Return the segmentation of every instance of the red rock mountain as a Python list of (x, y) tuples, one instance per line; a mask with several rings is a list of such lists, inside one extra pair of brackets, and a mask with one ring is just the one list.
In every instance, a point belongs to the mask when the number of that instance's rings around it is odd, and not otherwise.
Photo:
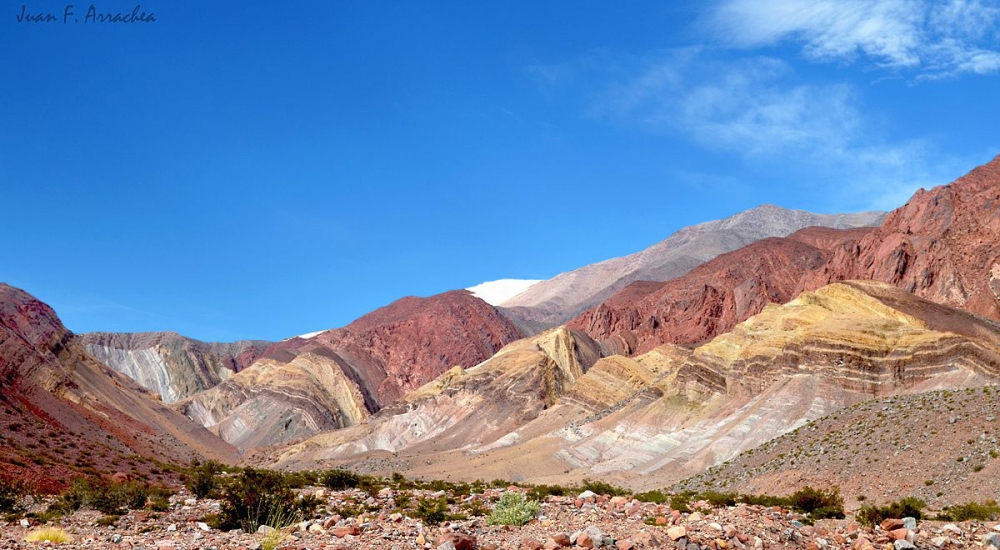
[(308, 337), (296, 337), (274, 345), (250, 367), (215, 387), (178, 403), (180, 410), (241, 448), (255, 447), (307, 436), (322, 430), (355, 425), (369, 415), (455, 366), (471, 367), (489, 358), (503, 346), (522, 337), (514, 325), (489, 304), (463, 290), (449, 292), (427, 298), (406, 297), (360, 318), (347, 326)]
[(28, 479), (41, 489), (58, 487), (78, 473), (127, 472), (152, 468), (134, 460), (134, 455), (181, 464), (193, 458), (212, 458), (229, 461), (235, 458), (234, 449), (188, 419), (163, 405), (160, 400), (130, 380), (97, 361), (87, 354), (75, 335), (66, 329), (50, 307), (19, 289), (0, 283), (0, 419), (5, 429), (0, 454), (4, 474)]
[(695, 344), (729, 331), (737, 324), (758, 313), (769, 303), (785, 303), (798, 295), (803, 275), (825, 265), (836, 251), (853, 243), (872, 229), (866, 228), (843, 230), (814, 227), (801, 230), (785, 238), (768, 238), (716, 258), (694, 269), (686, 275), (663, 283), (635, 282), (600, 305), (571, 321), (568, 326), (583, 331), (603, 344), (610, 353), (629, 355), (646, 352), (664, 343)]
[(860, 239), (856, 246), (842, 248), (821, 268), (806, 275), (801, 286), (803, 290), (817, 288), (829, 282), (850, 279), (871, 279), (887, 282), (922, 297), (993, 319), (1000, 319), (1000, 169), (1000, 155), (987, 164), (976, 168), (951, 184), (917, 192), (904, 206), (892, 212), (879, 228)]
[(843, 230), (808, 228), (783, 239), (766, 239), (713, 260), (676, 279), (663, 283), (635, 282), (601, 304), (577, 317), (568, 326), (584, 331), (614, 353), (634, 354), (647, 351), (663, 343), (693, 344), (725, 332), (762, 309), (766, 303), (785, 303), (803, 291), (814, 290), (832, 282), (857, 279), (880, 280), (931, 300), (994, 319), (1000, 319), (1000, 156), (950, 184), (917, 192), (906, 205), (890, 213), (878, 228)]

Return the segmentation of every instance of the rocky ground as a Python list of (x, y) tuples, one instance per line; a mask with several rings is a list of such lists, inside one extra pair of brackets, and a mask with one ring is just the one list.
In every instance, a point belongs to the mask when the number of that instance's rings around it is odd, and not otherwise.
[(1000, 386), (945, 390), (871, 400), (826, 416), (743, 454), (734, 459), (676, 485), (672, 490), (717, 491), (757, 494), (787, 494), (807, 485), (815, 487), (839, 487), (848, 507), (853, 508), (872, 503), (883, 504), (909, 495), (923, 499), (931, 509), (941, 509), (951, 505), (995, 499), (1000, 490), (1000, 445), (995, 426), (1000, 410)]
[[(48, 547), (164, 550), (223, 549), (266, 550), (273, 548), (302, 549), (374, 548), (383, 549), (425, 548), (449, 550), (527, 548), (614, 548), (622, 550), (646, 548), (676, 548), (682, 550), (755, 550), (785, 548), (876, 550), (901, 550), (911, 548), (1000, 548), (1000, 524), (975, 522), (951, 523), (891, 519), (873, 529), (861, 528), (851, 519), (818, 521), (815, 526), (805, 525), (801, 515), (778, 508), (742, 505), (715, 509), (703, 502), (693, 504), (697, 512), (681, 513), (664, 504), (643, 503), (628, 497), (613, 497), (586, 492), (573, 497), (549, 497), (541, 504), (537, 518), (524, 526), (487, 526), (488, 505), (505, 490), (495, 489), (460, 499), (450, 505), (450, 513), (481, 512), (464, 519), (430, 525), (398, 511), (402, 493), (387, 488), (374, 497), (357, 490), (333, 492), (322, 489), (307, 490), (324, 502), (315, 518), (288, 527), (279, 534), (227, 532), (212, 529), (201, 520), (219, 510), (220, 502), (210, 499), (195, 499), (184, 492), (173, 497), (167, 512), (135, 511), (123, 516), (112, 526), (99, 526), (100, 513), (84, 510), (57, 522), (73, 539), (60, 545), (24, 541), (27, 534), (38, 527), (28, 520), (14, 521), (0, 528), (0, 549), (23, 549)], [(370, 510), (355, 517), (342, 517), (337, 511)], [(412, 498), (435, 497), (442, 494), (415, 490)]]

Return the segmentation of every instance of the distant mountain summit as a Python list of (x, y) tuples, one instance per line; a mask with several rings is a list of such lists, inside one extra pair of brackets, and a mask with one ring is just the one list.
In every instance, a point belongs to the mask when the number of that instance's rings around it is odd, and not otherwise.
[(784, 237), (809, 226), (820, 226), (840, 229), (875, 226), (885, 217), (885, 212), (867, 212), (852, 214), (815, 214), (799, 210), (791, 210), (766, 204), (721, 220), (711, 221), (680, 229), (661, 242), (637, 253), (588, 265), (535, 284), (500, 304), (505, 312), (523, 327), (532, 327), (536, 330), (563, 323), (600, 303), (631, 283), (637, 281), (666, 281), (685, 274), (708, 260), (768, 237)]

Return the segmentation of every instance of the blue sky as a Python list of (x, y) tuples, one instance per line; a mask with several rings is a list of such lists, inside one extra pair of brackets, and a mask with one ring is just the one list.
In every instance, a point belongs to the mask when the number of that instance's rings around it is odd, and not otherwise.
[[(730, 0), (704, 3), (610, 2), (187, 2), (143, 1), (155, 23), (99, 24), (82, 21), (89, 4), (73, 4), (75, 22), (61, 22), (67, 2), (31, 1), (0, 3), (0, 279), (25, 289), (53, 306), (71, 330), (172, 330), (203, 340), (274, 339), (340, 325), (405, 295), (427, 295), (501, 278), (544, 279), (579, 266), (643, 249), (683, 226), (724, 217), (766, 202), (823, 213), (899, 207), (916, 188), (944, 184), (1000, 153), (1000, 5), (988, 2)], [(28, 13), (54, 13), (57, 23), (17, 22), (23, 4)], [(111, 0), (94, 5), (102, 12), (131, 12), (136, 4)]]

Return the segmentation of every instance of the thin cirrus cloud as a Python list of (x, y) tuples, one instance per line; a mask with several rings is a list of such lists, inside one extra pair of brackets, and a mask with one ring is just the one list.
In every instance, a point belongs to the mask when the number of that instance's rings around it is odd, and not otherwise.
[[(840, 83), (802, 82), (792, 67), (783, 60), (761, 56), (722, 61), (698, 47), (660, 52), (645, 59), (625, 79), (612, 80), (593, 96), (587, 113), (592, 117), (637, 124), (652, 132), (682, 135), (707, 149), (733, 153), (754, 162), (780, 162), (786, 166), (795, 165), (810, 171), (819, 169), (837, 183), (828, 190), (830, 198), (843, 208), (892, 209), (902, 204), (917, 188), (938, 185), (954, 175), (959, 164), (932, 152), (934, 146), (925, 140), (915, 139), (889, 143), (879, 138), (879, 130), (858, 110), (864, 99), (851, 85)], [(937, 162), (928, 165), (927, 158), (937, 158)]]
[(863, 57), (880, 67), (900, 72), (911, 71), (919, 80), (953, 77), (966, 73), (987, 74), (1000, 71), (1000, 43), (996, 29), (1000, 18), (1000, 7), (996, 3), (973, 0), (951, 0), (947, 2), (927, 2), (915, 0), (727, 0), (717, 6), (707, 18), (708, 27), (721, 42), (741, 48), (754, 48), (774, 45), (788, 41), (801, 44), (803, 56), (815, 61), (851, 63)]
[(854, 93), (849, 86), (838, 84), (825, 85), (796, 83), (792, 69), (782, 60), (766, 57), (756, 57), (737, 61), (717, 62), (695, 49), (667, 51), (647, 59), (637, 71), (625, 80), (614, 82), (595, 95), (587, 113), (596, 118), (612, 118), (635, 121), (654, 131), (683, 133), (709, 149), (732, 150), (745, 155), (766, 155), (804, 149), (846, 147), (861, 125), (861, 118), (852, 106)]

